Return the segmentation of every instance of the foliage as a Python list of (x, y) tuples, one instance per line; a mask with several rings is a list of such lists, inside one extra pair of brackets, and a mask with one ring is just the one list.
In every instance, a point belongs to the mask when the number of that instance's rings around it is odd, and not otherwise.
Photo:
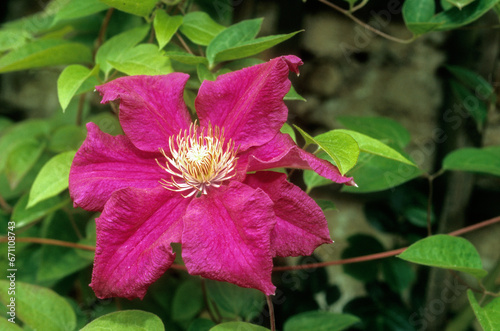
[[(0, 115), (0, 181), (1, 263), (0, 299), (4, 313), (0, 319), (1, 328), (7, 330), (35, 329), (46, 330), (163, 330), (266, 330), (269, 325), (265, 296), (258, 291), (192, 277), (181, 270), (172, 270), (151, 288), (143, 301), (98, 300), (88, 286), (95, 243), (95, 214), (72, 208), (67, 189), (70, 166), (76, 151), (86, 138), (83, 123), (93, 121), (104, 131), (115, 135), (122, 133), (113, 109), (94, 106), (92, 98), (93, 87), (125, 75), (154, 75), (182, 72), (191, 74), (184, 100), (194, 110), (193, 96), (203, 80), (215, 80), (218, 75), (261, 62), (259, 54), (287, 40), (295, 40), (301, 31), (260, 37), (263, 19), (255, 18), (231, 24), (232, 0), (211, 1), (53, 0), (40, 13), (5, 23), (0, 30), (0, 74), (51, 67), (61, 71), (55, 85), (61, 108), (52, 116), (39, 119), (29, 113), (26, 119), (16, 121)], [(435, 226), (436, 217), (425, 196), (410, 186), (425, 177), (431, 185), (437, 176), (450, 171), (477, 173), (488, 178), (500, 177), (500, 146), (458, 149), (444, 156), (438, 170), (431, 175), (404, 151), (411, 141), (409, 132), (395, 120), (379, 117), (342, 116), (337, 119), (346, 129), (336, 129), (313, 136), (297, 126), (285, 125), (281, 131), (305, 143), (304, 149), (311, 146), (319, 157), (334, 163), (342, 174), (353, 177), (358, 186), (343, 186), (342, 193), (358, 197), (363, 193), (397, 193), (380, 203), (366, 205), (364, 212), (373, 228), (383, 232), (397, 235), (399, 243), (389, 247), (370, 235), (357, 233), (348, 238), (348, 245), (342, 253), (342, 259), (356, 259), (361, 256), (375, 255), (360, 264), (344, 264), (343, 273), (364, 282), (366, 295), (342, 304), (342, 314), (329, 312), (328, 308), (338, 303), (342, 290), (328, 282), (326, 269), (293, 269), (274, 272), (280, 280), (275, 301), (278, 324), (285, 330), (341, 330), (349, 328), (372, 330), (416, 329), (410, 313), (418, 308), (421, 272), (417, 265), (442, 268), (472, 275), (481, 289), (482, 297), (479, 302), (471, 291), (466, 291), (470, 305), (483, 330), (497, 330), (500, 326), (500, 301), (497, 287), (486, 288), (490, 274), (484, 269), (478, 252), (469, 240), (447, 235), (426, 236), (425, 230)], [(434, 31), (454, 30), (474, 22), (493, 8), (500, 12), (498, 0), (445, 0), (438, 6), (431, 0), (405, 0), (402, 9), (404, 23), (413, 36), (408, 42)], [(465, 67), (448, 65), (450, 86), (455, 100), (464, 106), (479, 132), (488, 124), (488, 110), (496, 104), (495, 89), (488, 81)], [(329, 185), (330, 181), (306, 169), (302, 175), (307, 192)], [(350, 10), (338, 10), (350, 17), (369, 1), (345, 0)], [(395, 258), (378, 259), (377, 253), (409, 246)], [(324, 211), (336, 209), (332, 200), (317, 200)], [(292, 86), (285, 100), (305, 100)], [(300, 259), (299, 264), (321, 262), (311, 257)], [(411, 292), (414, 298), (406, 301), (404, 292)], [(471, 106), (466, 102), (472, 98), (478, 101)]]

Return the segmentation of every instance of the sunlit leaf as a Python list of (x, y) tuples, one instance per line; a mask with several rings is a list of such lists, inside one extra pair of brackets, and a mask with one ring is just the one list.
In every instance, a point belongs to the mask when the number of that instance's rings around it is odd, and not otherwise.
[(477, 0), (445, 0), (452, 5), (457, 7), (457, 8), (461, 9), (467, 5)]
[(348, 314), (341, 314), (322, 311), (313, 311), (309, 312), (306, 312), (293, 316), (286, 321), (283, 330), (286, 331), (339, 331), (344, 330), (353, 325), (361, 321), (358, 317)]
[(292, 100), (307, 101), (305, 98), (298, 94), (294, 87), (292, 86), (291, 85), (289, 92), (284, 96), (284, 100)]
[(79, 0), (71, 0), (59, 10), (56, 14), (54, 19), (54, 23), (63, 20), (69, 20), (76, 19), (91, 15), (107, 9), (110, 7), (99, 0), (87, 0), (83, 1)]
[(64, 112), (68, 106), (71, 100), (76, 94), (82, 85), (92, 76), (96, 76), (98, 73), (98, 65), (92, 70), (80, 65), (70, 65), (63, 70), (60, 75), (57, 82), (58, 96), (59, 102)]
[(68, 186), (69, 173), (71, 164), (76, 152), (74, 151), (69, 151), (57, 155), (50, 159), (41, 170), (34, 182), (30, 192), (27, 208), (30, 208), (39, 202), (54, 196), (65, 190)]
[(169, 16), (165, 11), (161, 10), (157, 10), (155, 15), (154, 22), (155, 35), (159, 45), (159, 49), (162, 49), (171, 39), (173, 35), (177, 32), (178, 28), (182, 25), (183, 17), (179, 15), (173, 16)]
[(484, 331), (493, 331), (500, 330), (500, 297), (496, 297), (483, 307), (480, 306), (476, 299), (472, 290), (468, 289), (467, 294), (470, 304), (473, 310), (475, 315)]
[(319, 135), (314, 138), (322, 149), (332, 158), (342, 174), (344, 174), (348, 171), (353, 168), (357, 161), (361, 149), (355, 139), (350, 136), (352, 135), (335, 130), (333, 130)]
[(452, 152), (445, 157), (443, 161), (443, 169), (448, 170), (456, 170), (473, 172), (484, 173), (497, 176), (500, 176), (500, 146), (493, 146), (479, 149), (477, 148), (463, 148)]
[(483, 269), (481, 259), (475, 247), (467, 240), (463, 238), (446, 235), (435, 235), (420, 240), (410, 246), (402, 253), (398, 257), (407, 261), (414, 263), (454, 270), (464, 272), (472, 275), (478, 278), (484, 277), (488, 272)]
[[(23, 321), (25, 325), (34, 330), (42, 330), (61, 331), (74, 330), (76, 323), (76, 317), (74, 312), (69, 303), (62, 297), (50, 289), (22, 282), (16, 281), (15, 292), (15, 307), (16, 317)], [(4, 305), (9, 304), (12, 296), (8, 294), (9, 284), (8, 280), (0, 280), (0, 299)]]
[(191, 12), (184, 16), (182, 25), (180, 27), (180, 31), (190, 39), (194, 43), (199, 45), (206, 46), (211, 42), (213, 38), (225, 29), (225, 27), (215, 22), (207, 13), (199, 11)]
[(97, 51), (95, 59), (97, 64), (99, 64), (100, 68), (107, 76), (113, 67), (107, 61), (119, 61), (122, 54), (143, 40), (146, 36), (149, 30), (149, 25), (145, 25), (128, 30), (117, 35), (106, 41)]
[(122, 311), (114, 312), (100, 317), (94, 320), (79, 331), (92, 331), (115, 330), (140, 331), (164, 331), (165, 328), (163, 323), (159, 317), (149, 312), (137, 310), (124, 310)]
[(10, 52), (0, 58), (0, 73), (35, 68), (58, 65), (80, 63), (91, 63), (91, 50), (83, 44), (67, 42), (60, 40), (48, 39), (46, 40), (40, 40), (29, 43)]
[(139, 16), (146, 16), (150, 14), (158, 1), (156, 0), (143, 0), (139, 1), (135, 0), (99, 0), (102, 2), (110, 6), (122, 11)]
[(169, 59), (160, 52), (157, 47), (151, 44), (140, 44), (128, 50), (125, 50), (116, 61), (108, 60), (108, 63), (112, 65), (115, 69), (128, 75), (162, 75), (170, 73), (173, 71)]

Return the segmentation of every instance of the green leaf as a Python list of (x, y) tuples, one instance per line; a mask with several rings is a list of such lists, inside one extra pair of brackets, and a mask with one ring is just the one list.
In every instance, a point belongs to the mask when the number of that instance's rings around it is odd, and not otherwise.
[(329, 200), (321, 199), (315, 199), (316, 202), (322, 210), (324, 212), (330, 210), (337, 210), (337, 209), (333, 201)]
[(490, 174), (491, 175), (500, 176), (500, 146), (493, 146), (480, 149), (476, 148), (465, 148), (453, 151), (444, 158), (443, 163), (443, 169), (448, 170), (455, 170)]
[(210, 329), (210, 331), (232, 331), (236, 330), (247, 331), (270, 331), (267, 328), (253, 324), (245, 322), (225, 322), (227, 323), (222, 323), (217, 325)]
[(48, 148), (53, 152), (59, 153), (76, 150), (79, 148), (85, 139), (86, 135), (86, 130), (82, 127), (74, 125), (66, 125), (58, 128), (52, 135), (50, 139)]
[(18, 48), (26, 44), (31, 37), (29, 33), (17, 30), (0, 30), (0, 52), (3, 52), (9, 50)]
[(284, 100), (292, 100), (307, 101), (305, 98), (298, 94), (293, 86), (291, 86), (289, 92), (284, 96)]
[(283, 330), (286, 331), (337, 331), (344, 330), (356, 323), (362, 322), (359, 318), (353, 315), (347, 314), (340, 314), (323, 311), (312, 311), (310, 312), (305, 312), (291, 317), (285, 322)]
[(432, 18), (435, 12), (435, 4), (434, 0), (406, 0), (403, 5), (402, 10), (403, 18), (408, 29), (418, 36), (435, 28), (438, 24), (429, 24), (429, 22)]
[(186, 331), (207, 331), (211, 329), (215, 324), (214, 322), (208, 319), (202, 318), (197, 318), (190, 324), (188, 330)]
[(477, 0), (446, 0), (446, 1), (454, 6), (455, 6), (460, 9), (461, 9), (467, 5)]
[(214, 37), (226, 29), (225, 27), (215, 22), (207, 13), (199, 11), (191, 12), (184, 16), (183, 22), (180, 27), (180, 31), (194, 43), (199, 45), (206, 46), (211, 42)]
[(154, 26), (156, 38), (158, 42), (159, 49), (163, 49), (177, 31), (182, 24), (183, 20), (183, 17), (179, 15), (173, 16), (169, 16), (165, 11), (161, 10), (157, 10), (155, 15), (154, 22)]
[(139, 1), (135, 0), (99, 0), (102, 2), (110, 6), (127, 13), (132, 14), (139, 16), (146, 16), (150, 14), (158, 1), (156, 0), (143, 0)]
[(385, 281), (392, 290), (397, 293), (400, 293), (409, 287), (416, 277), (415, 273), (408, 262), (398, 259), (394, 257), (391, 257), (386, 259), (382, 260), (382, 269)]
[(248, 41), (252, 40), (257, 36), (262, 24), (262, 19), (254, 19), (250, 20), (245, 20), (233, 25), (222, 31), (208, 44), (206, 56), (210, 64), (214, 64), (216, 55), (222, 51), (230, 49)]
[(197, 67), (197, 73), (200, 83), (203, 83), (204, 80), (215, 81), (217, 77), (217, 74), (211, 72), (205, 64), (198, 64)]
[[(42, 330), (61, 331), (74, 330), (76, 326), (76, 317), (75, 313), (68, 302), (62, 297), (50, 289), (17, 281), (16, 280), (15, 293), (15, 298), (16, 316), (25, 323), (25, 325), (34, 330)], [(0, 300), (6, 305), (10, 303), (10, 298), (14, 296), (8, 294), (9, 282), (5, 280), (0, 280)]]
[(483, 269), (481, 259), (476, 249), (470, 242), (463, 238), (446, 235), (435, 235), (420, 240), (410, 246), (401, 254), (397, 256), (404, 260), (414, 263), (430, 266), (448, 269), (464, 272), (472, 275), (477, 278), (483, 278), (488, 272)]
[[(348, 238), (349, 245), (341, 254), (342, 259), (352, 258), (381, 252), (385, 251), (383, 245), (375, 238), (371, 236), (363, 234), (356, 234)], [(343, 269), (346, 273), (355, 278), (364, 282), (368, 282), (377, 279), (380, 263), (382, 262), (375, 260), (365, 262), (349, 264), (344, 264)]]
[[(211, 43), (207, 49), (207, 57), (210, 63), (216, 63), (238, 59), (240, 59), (260, 53), (294, 36), (301, 31), (297, 31), (292, 33), (268, 36), (246, 41), (242, 41), (228, 48), (221, 48), (222, 45), (218, 44), (219, 48), (213, 58), (211, 53), (209, 57), (209, 47), (212, 52), (214, 48), (210, 48)], [(213, 39), (218, 40), (219, 36)]]
[[(93, 256), (85, 257), (79, 254), (77, 249), (73, 248), (63, 247), (51, 245), (43, 245), (41, 250), (40, 265), (36, 275), (37, 281), (46, 283), (51, 282), (55, 283), (61, 279), (92, 264)], [(61, 211), (57, 212), (44, 219), (42, 233), (42, 237), (76, 243), (78, 238), (67, 214)]]
[(496, 95), (493, 86), (489, 83), (482, 77), (478, 74), (472, 71), (462, 67), (458, 66), (447, 65), (446, 68), (463, 84), (474, 91), (476, 97), (482, 100), (488, 100), (493, 103), (496, 101)]
[(58, 96), (59, 102), (62, 108), (63, 112), (65, 111), (73, 97), (84, 83), (86, 81), (93, 76), (97, 76), (99, 70), (97, 66), (92, 70), (80, 65), (70, 65), (63, 70), (60, 75), (57, 81)]
[(26, 120), (9, 128), (0, 138), (0, 173), (4, 171), (9, 154), (17, 148), (21, 144), (28, 140), (41, 138), (48, 136), (50, 129), (49, 122), (42, 120)]
[(306, 143), (306, 147), (311, 144), (317, 145), (327, 153), (330, 158), (334, 161), (342, 175), (345, 173), (356, 163), (359, 153), (358, 143), (349, 135), (342, 133), (336, 133), (340, 130), (329, 131), (314, 138), (295, 125), (295, 127), (303, 137)]
[(68, 187), (68, 181), (71, 164), (76, 153), (75, 151), (64, 152), (51, 158), (44, 166), (39, 173), (34, 182), (30, 192), (27, 208), (31, 208), (39, 202), (57, 195)]
[(403, 163), (416, 167), (416, 165), (398, 152), (392, 148), (383, 143), (378, 140), (363, 134), (354, 131), (348, 130), (340, 129), (334, 131), (345, 133), (349, 135), (356, 140), (359, 146), (360, 151), (380, 156), (385, 158), (394, 160)]
[(291, 126), (287, 123), (284, 123), (280, 131), (282, 133), (290, 135), (294, 142), (296, 142), (296, 137), (295, 132)]
[(476, 123), (478, 130), (481, 132), (485, 124), (487, 118), (488, 108), (487, 104), (483, 101), (477, 98), (474, 93), (463, 85), (452, 80), (451, 79), (450, 85), (454, 95), (459, 103), (459, 104), (463, 106), (472, 117)]
[(381, 117), (371, 117), (349, 116), (339, 116), (335, 119), (348, 129), (364, 134), (392, 146), (397, 146), (401, 148), (407, 146), (410, 141), (410, 135), (407, 129), (405, 128), (399, 123), (389, 118)]
[(8, 321), (6, 318), (2, 317), (0, 317), (0, 329), (6, 331), (23, 331), (23, 329), (13, 323)]
[(92, 59), (91, 52), (89, 48), (83, 44), (66, 42), (61, 40), (48, 39), (46, 40), (40, 40), (29, 43), (8, 53), (0, 58), (0, 73), (50, 66), (79, 63), (90, 63)]
[(57, 196), (50, 198), (46, 200), (42, 201), (33, 207), (29, 208), (26, 207), (28, 202), (28, 194), (24, 194), (16, 204), (14, 208), (11, 220), (16, 222), (16, 227), (18, 228), (23, 227), (30, 224), (52, 212), (60, 208), (69, 203), (69, 200), (64, 200)]
[(109, 63), (117, 70), (129, 75), (164, 75), (173, 72), (169, 59), (160, 52), (157, 47), (151, 44), (140, 44), (122, 53), (117, 61), (108, 60)]
[(472, 290), (468, 289), (467, 291), (467, 295), (472, 308), (481, 326), (484, 331), (493, 331), (500, 330), (500, 297), (496, 297), (483, 307), (480, 306), (476, 299)]
[(96, 62), (100, 67), (107, 77), (112, 68), (108, 61), (119, 61), (122, 54), (133, 47), (145, 38), (149, 30), (149, 25), (144, 25), (139, 27), (128, 30), (117, 35), (106, 41), (99, 49), (96, 54)]
[(159, 317), (149, 312), (137, 310), (124, 310), (122, 311), (114, 312), (100, 317), (94, 320), (79, 331), (92, 331), (115, 330), (140, 331), (160, 331), (165, 330), (164, 325)]
[(430, 21), (430, 23), (438, 24), (434, 30), (441, 31), (454, 29), (468, 24), (476, 20), (483, 15), (493, 7), (497, 4), (498, 0), (477, 0), (472, 3), (461, 9), (454, 7), (450, 9), (444, 11), (434, 16)]
[(192, 279), (183, 282), (177, 289), (174, 296), (172, 306), (172, 311), (171, 316), (174, 321), (188, 321), (194, 318), (200, 312), (204, 305), (203, 296), (201, 285), (199, 279)]
[(188, 53), (182, 52), (170, 51), (172, 52), (166, 52), (165, 55), (171, 59), (182, 63), (192, 65), (203, 64), (208, 65), (208, 61), (205, 57), (197, 56)]
[(346, 133), (340, 132), (336, 130), (333, 130), (319, 135), (314, 138), (318, 144), (334, 161), (342, 175), (354, 167), (359, 157), (360, 149), (356, 140)]
[(55, 16), (53, 25), (54, 24), (59, 21), (64, 20), (71, 20), (89, 16), (107, 9), (110, 7), (99, 0), (87, 0), (83, 1), (79, 0), (71, 0), (58, 11)]
[(265, 298), (262, 292), (254, 289), (242, 288), (229, 283), (207, 280), (206, 283), (207, 292), (210, 299), (218, 306), (220, 310), (226, 313), (227, 317), (234, 318), (239, 317), (247, 321), (248, 321), (259, 314), (265, 303)]
[(15, 188), (23, 178), (34, 165), (41, 156), (45, 148), (45, 144), (33, 139), (25, 140), (20, 144), (8, 155), (6, 167), (6, 174), (11, 188)]
[(356, 193), (365, 193), (381, 191), (393, 188), (420, 176), (423, 171), (415, 167), (396, 161), (371, 154), (361, 153), (356, 166), (350, 171), (348, 175), (353, 177), (358, 187), (346, 186), (341, 187), (343, 192)]

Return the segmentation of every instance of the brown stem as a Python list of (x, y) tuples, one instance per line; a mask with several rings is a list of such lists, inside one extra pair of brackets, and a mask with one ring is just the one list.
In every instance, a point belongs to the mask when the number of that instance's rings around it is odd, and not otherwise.
[[(61, 246), (74, 248), (91, 251), (95, 251), (95, 247), (93, 246), (80, 244), (76, 243), (53, 239), (46, 238), (26, 237), (20, 237), (16, 238), (16, 242), (20, 242), (35, 243), (52, 245), (57, 246)], [(0, 237), (0, 242), (7, 242), (9, 238), (5, 237)]]
[[(401, 253), (409, 247), (402, 248), (390, 251), (379, 253), (358, 257), (334, 261), (330, 261), (317, 263), (293, 266), (288, 266), (274, 267), (272, 271), (279, 271), (294, 270), (307, 269), (330, 266), (335, 265), (342, 265), (346, 264), (363, 262), (389, 257), (394, 256)], [(466, 233), (500, 222), (500, 216), (487, 220), (449, 233), (448, 235), (457, 236)]]
[[(401, 253), (409, 247), (405, 247), (385, 252), (373, 254), (341, 260), (316, 263), (293, 266), (286, 266), (274, 267), (272, 271), (284, 271), (291, 270), (310, 269), (335, 265), (339, 265), (363, 262), (394, 256)], [(95, 251), (95, 246), (85, 245), (53, 239), (27, 237), (29, 238), (16, 238), (16, 242), (27, 242), (45, 244), (75, 248), (84, 250)], [(451, 232), (447, 235), (456, 236), (470, 232), (496, 223), (500, 223), (500, 216)], [(170, 268), (174, 269), (188, 271), (184, 265), (172, 264)], [(5, 237), (0, 237), (0, 242), (7, 242), (9, 238)]]
[(270, 325), (271, 331), (275, 331), (276, 330), (275, 323), (275, 317), (273, 305), (272, 301), (271, 296), (266, 296), (267, 303), (269, 311), (270, 319)]
[(187, 44), (186, 43), (179, 33), (176, 33), (176, 35), (179, 40), (184, 48), (189, 54), (194, 55), (194, 54)]
[(320, 2), (336, 10), (344, 15), (348, 17), (355, 22), (360, 25), (376, 34), (385, 38), (392, 41), (405, 44), (410, 43), (415, 40), (415, 36), (409, 39), (401, 39), (387, 34), (381, 31), (376, 29), (368, 24), (355, 17), (350, 11), (346, 10), (345, 10), (334, 4), (333, 4), (326, 0), (317, 0)]
[(101, 26), (96, 43), (94, 53), (93, 55), (94, 59), (97, 52), (97, 51), (103, 43), (105, 34), (111, 18), (114, 8), (110, 7), (108, 10)]

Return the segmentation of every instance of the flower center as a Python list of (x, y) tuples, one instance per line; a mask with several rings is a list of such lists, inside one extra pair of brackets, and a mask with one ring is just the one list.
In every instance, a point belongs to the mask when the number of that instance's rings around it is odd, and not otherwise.
[(195, 195), (200, 196), (207, 193), (208, 187), (220, 187), (223, 182), (235, 176), (235, 170), (237, 150), (234, 143), (231, 139), (225, 144), (224, 131), (222, 131), (216, 125), (213, 129), (211, 125), (206, 128), (199, 129), (195, 122), (190, 125), (189, 130), (181, 130), (178, 135), (169, 137), (169, 146), (171, 157), (167, 156), (164, 150), (160, 147), (160, 151), (167, 160), (164, 166), (157, 160), (158, 165), (168, 173), (170, 174), (170, 179), (161, 179), (160, 182), (163, 187), (169, 190), (179, 192), (185, 192), (184, 197), (189, 197)]

